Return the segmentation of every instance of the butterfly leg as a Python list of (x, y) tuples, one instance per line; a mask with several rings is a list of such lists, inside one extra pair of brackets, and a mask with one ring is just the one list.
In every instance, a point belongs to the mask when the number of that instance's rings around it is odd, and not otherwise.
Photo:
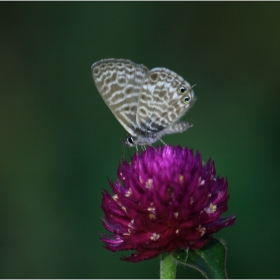
[(159, 139), (166, 147), (167, 145), (160, 137)]

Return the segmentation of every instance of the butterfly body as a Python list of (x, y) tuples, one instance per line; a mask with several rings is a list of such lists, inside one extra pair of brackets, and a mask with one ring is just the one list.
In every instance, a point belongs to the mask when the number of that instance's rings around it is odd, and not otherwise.
[(93, 64), (91, 69), (93, 78), (98, 91), (109, 108), (129, 134), (123, 142), (129, 146), (140, 145), (140, 146), (151, 145), (160, 139), (163, 135), (168, 134), (182, 132), (192, 126), (189, 122), (177, 122), (187, 111), (195, 101), (194, 93), (191, 86), (181, 77), (174, 72), (164, 68), (156, 68), (149, 70), (143, 65), (139, 65), (129, 60), (119, 59), (104, 59)]

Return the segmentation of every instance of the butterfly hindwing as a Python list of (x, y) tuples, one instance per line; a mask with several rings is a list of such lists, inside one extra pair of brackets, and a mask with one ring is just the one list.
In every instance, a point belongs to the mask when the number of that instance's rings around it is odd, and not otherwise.
[[(175, 129), (186, 127), (184, 128), (187, 129), (191, 125), (174, 126), (173, 124), (185, 114), (190, 107), (194, 100), (194, 95), (190, 85), (181, 77), (174, 72), (164, 68), (153, 68), (149, 73), (143, 85), (142, 91), (139, 99), (136, 117), (136, 121), (139, 128), (143, 131), (149, 131), (157, 133), (166, 129), (166, 133), (180, 132)], [(185, 87), (185, 92), (180, 92), (181, 87)], [(186, 96), (189, 96), (190, 101), (185, 102)]]

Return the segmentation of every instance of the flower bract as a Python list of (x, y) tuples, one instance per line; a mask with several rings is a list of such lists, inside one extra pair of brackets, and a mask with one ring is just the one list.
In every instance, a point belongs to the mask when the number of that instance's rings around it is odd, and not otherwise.
[(118, 172), (118, 179), (115, 183), (110, 180), (110, 185), (113, 192), (112, 196), (107, 190), (103, 194), (102, 208), (105, 214), (103, 221), (104, 226), (111, 234), (101, 236), (106, 248), (114, 252), (122, 250), (136, 250), (131, 256), (122, 259), (137, 262), (155, 257), (164, 252), (175, 252), (179, 250), (199, 249), (207, 243), (215, 232), (234, 224), (236, 216), (221, 217), (222, 213), (227, 211), (227, 204), (229, 197), (227, 192), (228, 186), (227, 179), (216, 177), (214, 163), (210, 159), (205, 165), (199, 152), (194, 153), (188, 148), (165, 146), (156, 148), (150, 147), (141, 154), (135, 154), (130, 163), (126, 162), (119, 165)]

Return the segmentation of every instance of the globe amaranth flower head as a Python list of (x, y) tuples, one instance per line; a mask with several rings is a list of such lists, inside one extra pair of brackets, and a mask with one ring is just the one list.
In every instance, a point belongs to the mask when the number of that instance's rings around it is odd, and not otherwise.
[(234, 214), (224, 219), (220, 217), (223, 212), (227, 211), (227, 204), (229, 197), (227, 193), (228, 184), (226, 179), (215, 177), (215, 171), (214, 162), (210, 160), (204, 165), (199, 151), (194, 155), (193, 151), (186, 148), (166, 146), (154, 149), (150, 147), (140, 155), (135, 153), (130, 164), (125, 162), (119, 166), (118, 173), (119, 180), (115, 183), (109, 181), (114, 195), (106, 191), (103, 194), (102, 208), (106, 216), (103, 220), (104, 227), (112, 233), (101, 238), (106, 248), (112, 251), (127, 250), (137, 250), (132, 256), (122, 259), (137, 262), (155, 257), (164, 252), (171, 252), (183, 249), (198, 249), (205, 245), (211, 238), (213, 233), (234, 224), (235, 220)]

